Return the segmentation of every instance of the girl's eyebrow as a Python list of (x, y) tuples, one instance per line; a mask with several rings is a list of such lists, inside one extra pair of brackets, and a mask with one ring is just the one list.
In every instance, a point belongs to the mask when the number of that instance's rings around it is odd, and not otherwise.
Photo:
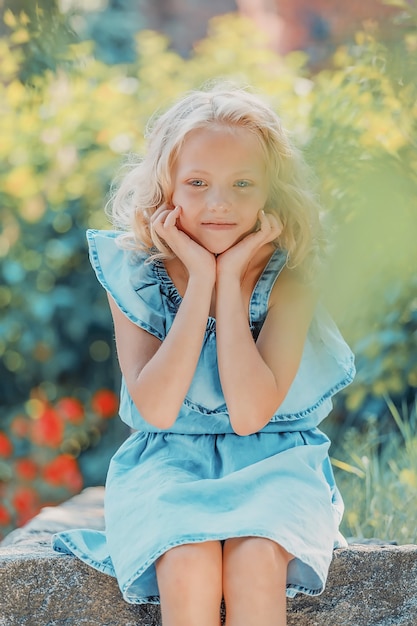
[(206, 171), (198, 169), (188, 169), (190, 170), (185, 170), (184, 174), (191, 175), (207, 175), (210, 173)]
[[(188, 175), (208, 175), (212, 174), (208, 171), (199, 169), (192, 169), (188, 170), (185, 170), (184, 174)], [(239, 170), (237, 171), (232, 173), (231, 176), (233, 177), (237, 177), (249, 174), (253, 175), (254, 174), (254, 170), (250, 168)]]

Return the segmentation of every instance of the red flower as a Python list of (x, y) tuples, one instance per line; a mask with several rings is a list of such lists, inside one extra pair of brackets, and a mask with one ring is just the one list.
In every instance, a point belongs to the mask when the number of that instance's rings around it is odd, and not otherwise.
[(61, 454), (54, 459), (43, 468), (43, 476), (45, 481), (54, 486), (64, 486), (71, 492), (75, 493), (81, 490), (83, 483), (83, 479), (77, 463), (75, 459), (69, 455), (65, 454)]
[(7, 436), (5, 432), (1, 431), (0, 432), (0, 457), (6, 457), (6, 458), (11, 456), (13, 452), (13, 447), (12, 443), (8, 437)]
[(48, 405), (46, 405), (39, 418), (35, 419), (32, 424), (31, 435), (31, 439), (35, 445), (43, 446), (58, 447), (61, 443), (63, 439), (64, 429), (64, 424), (57, 412), (53, 408)]
[(4, 505), (0, 505), (0, 526), (8, 526), (11, 522), (11, 516), (8, 510)]
[(16, 472), (19, 477), (24, 480), (30, 481), (35, 479), (38, 472), (38, 468), (36, 463), (32, 459), (26, 458), (22, 458), (24, 459), (19, 459), (15, 462), (15, 466)]
[(95, 413), (101, 417), (106, 419), (111, 418), (115, 416), (118, 410), (119, 401), (117, 395), (113, 391), (105, 389), (101, 389), (95, 393), (92, 399), (92, 407)]
[(38, 493), (33, 489), (26, 486), (22, 486), (17, 488), (12, 497), (12, 503), (17, 513), (17, 525), (20, 526), (24, 524), (37, 514), (40, 509), (40, 503)]
[(82, 404), (78, 399), (69, 397), (64, 397), (57, 403), (55, 407), (60, 416), (64, 419), (70, 422), (75, 424), (79, 424), (83, 422), (85, 415), (84, 408)]

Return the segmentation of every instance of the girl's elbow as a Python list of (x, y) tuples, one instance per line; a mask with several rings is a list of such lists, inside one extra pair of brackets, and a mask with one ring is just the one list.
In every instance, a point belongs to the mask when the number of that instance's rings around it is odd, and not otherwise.
[(143, 406), (141, 402), (135, 402), (135, 405), (140, 415), (144, 421), (158, 429), (168, 431), (175, 423), (177, 418), (177, 414), (172, 413), (168, 413), (164, 410), (159, 410), (155, 407), (147, 407)]
[(260, 406), (255, 407), (250, 411), (247, 410), (229, 411), (229, 416), (232, 428), (235, 433), (240, 436), (247, 436), (261, 431), (270, 421), (276, 412), (277, 412), (285, 397), (286, 396), (274, 398), (274, 401), (267, 403), (267, 406), (260, 407)]
[(249, 426), (238, 424), (239, 425), (233, 424), (232, 423), (232, 428), (235, 434), (242, 437), (248, 436), (254, 434), (260, 430), (262, 429), (260, 428), (254, 428)]
[(175, 424), (176, 420), (176, 416), (172, 417), (173, 416), (158, 416), (154, 418), (153, 417), (152, 421), (144, 419), (149, 423), (157, 428), (161, 430), (168, 431)]
[(160, 416), (162, 415), (152, 416), (148, 417), (141, 414), (144, 420), (153, 426), (160, 430), (167, 431), (174, 425), (176, 420), (176, 415), (175, 417), (169, 416)]
[(270, 420), (272, 416), (261, 417), (258, 412), (255, 414), (253, 413), (246, 415), (242, 413), (234, 418), (230, 415), (230, 420), (232, 428), (235, 434), (242, 436), (246, 436), (254, 434), (260, 431), (267, 425)]

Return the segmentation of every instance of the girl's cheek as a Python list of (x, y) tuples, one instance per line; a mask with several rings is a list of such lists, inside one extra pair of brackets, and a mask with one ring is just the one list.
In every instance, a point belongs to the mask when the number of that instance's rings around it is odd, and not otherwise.
[(178, 190), (174, 190), (172, 194), (172, 203), (174, 207), (178, 205), (182, 206), (184, 199), (185, 201), (185, 197), (184, 193)]
[(187, 229), (186, 222), (184, 224), (184, 220), (180, 219), (182, 218), (180, 216), (177, 220), (176, 225), (177, 229), (186, 233), (187, 234), (189, 234), (189, 230)]

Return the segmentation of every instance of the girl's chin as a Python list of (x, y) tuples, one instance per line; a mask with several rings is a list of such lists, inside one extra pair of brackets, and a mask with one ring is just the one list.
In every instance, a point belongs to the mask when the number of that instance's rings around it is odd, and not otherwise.
[(218, 241), (210, 241), (202, 239), (200, 240), (194, 237), (193, 240), (208, 251), (213, 254), (218, 255), (233, 247), (240, 239), (235, 240), (231, 241), (226, 241), (222, 243)]
[(225, 252), (234, 246), (236, 242), (232, 243), (233, 244), (222, 246), (204, 246), (208, 251), (217, 256)]

